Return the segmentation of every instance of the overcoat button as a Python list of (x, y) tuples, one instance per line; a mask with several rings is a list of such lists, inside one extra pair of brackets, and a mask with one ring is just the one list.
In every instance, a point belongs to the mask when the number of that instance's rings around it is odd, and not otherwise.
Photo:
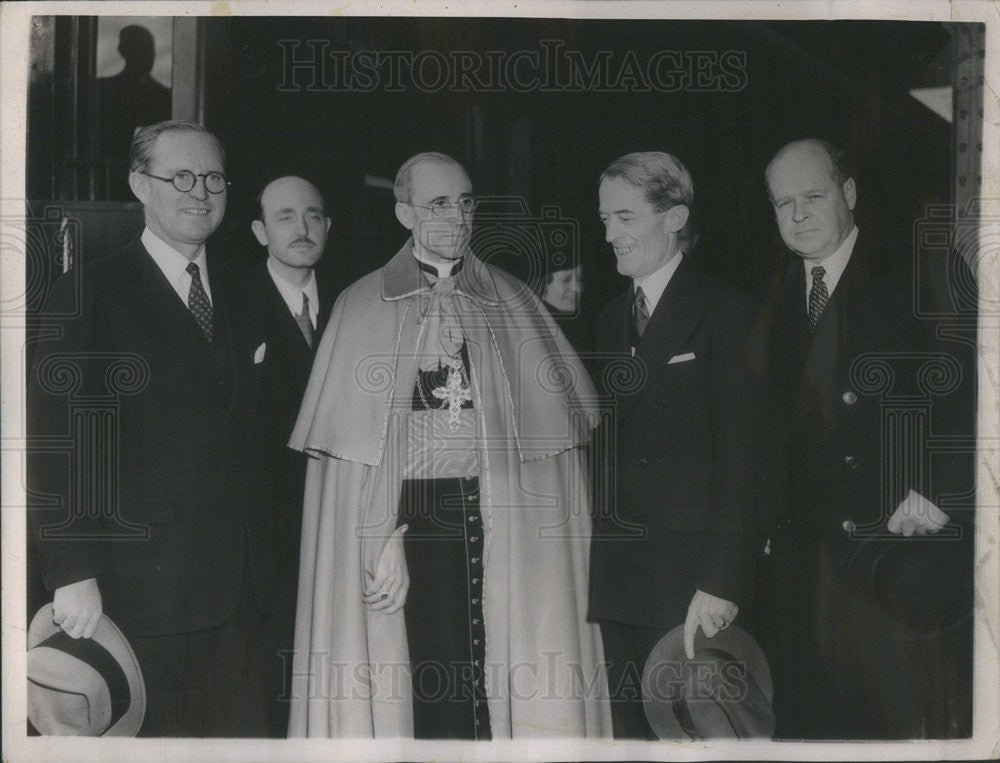
[(644, 458), (640, 458), (638, 462), (638, 463), (640, 467), (644, 467), (648, 465), (649, 463), (648, 459)]
[(856, 458), (850, 455), (844, 457), (844, 463), (849, 469), (853, 470), (857, 468), (858, 464)]
[(848, 533), (853, 533), (856, 528), (856, 526), (854, 522), (850, 520), (844, 520), (841, 525), (843, 530)]
[(848, 390), (843, 393), (842, 398), (843, 402), (848, 405), (854, 405), (857, 401), (857, 395), (852, 391)]

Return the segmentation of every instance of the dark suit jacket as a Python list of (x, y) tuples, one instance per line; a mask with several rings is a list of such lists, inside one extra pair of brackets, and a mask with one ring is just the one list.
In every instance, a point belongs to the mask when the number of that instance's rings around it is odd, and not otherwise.
[(213, 305), (213, 340), (210, 347), (194, 318), (138, 240), (116, 254), (84, 265), (55, 283), (46, 308), (48, 332), (43, 330), (28, 383), (29, 432), (34, 439), (29, 469), (31, 527), (36, 534), (43, 576), (48, 589), (96, 576), (106, 611), (128, 634), (153, 635), (188, 632), (222, 623), (235, 612), (248, 564), (259, 604), (267, 603), (271, 571), (249, 430), (257, 383), (253, 360), (255, 340), (235, 313), (238, 303), (227, 277), (210, 251), (208, 265)]
[[(805, 277), (802, 261), (795, 256), (771, 284), (750, 337), (751, 366), (763, 413), (759, 450), (768, 456), (758, 477), (771, 553), (762, 560), (766, 579), (765, 646), (776, 672), (776, 692), (793, 697), (775, 712), (792, 722), (778, 734), (852, 738), (886, 738), (956, 734), (967, 720), (967, 689), (952, 692), (954, 677), (968, 672), (959, 656), (969, 647), (968, 632), (954, 626), (971, 610), (971, 497), (959, 495), (972, 487), (970, 439), (932, 457), (930, 437), (972, 436), (973, 372), (959, 347), (937, 341), (928, 322), (915, 318), (912, 275), (908, 267), (878, 266), (872, 246), (861, 231), (850, 260), (819, 321), (814, 338), (808, 338)], [(911, 488), (932, 500), (953, 517), (953, 524), (932, 538), (902, 539), (887, 532), (885, 522)]]
[(590, 617), (666, 629), (683, 622), (695, 589), (742, 604), (745, 530), (749, 517), (748, 473), (749, 467), (748, 384), (743, 345), (749, 319), (748, 303), (738, 291), (701, 272), (686, 257), (676, 270), (649, 321), (634, 358), (630, 357), (630, 332), (633, 291), (631, 286), (602, 310), (596, 340), (604, 367), (599, 376), (605, 385), (610, 414), (596, 432), (594, 461), (598, 466), (591, 572)]
[(960, 347), (940, 342), (932, 335), (933, 325), (915, 318), (912, 275), (908, 267), (878, 267), (868, 241), (860, 234), (853, 254), (817, 326), (815, 338), (808, 338), (805, 277), (802, 261), (795, 257), (772, 283), (751, 335), (751, 361), (755, 383), (766, 411), (768, 451), (772, 456), (764, 473), (772, 513), (770, 520), (778, 531), (795, 528), (836, 539), (829, 547), (835, 558), (845, 561), (857, 551), (857, 537), (884, 532), (884, 522), (911, 488), (934, 501), (961, 522), (969, 519), (968, 504), (957, 497), (972, 487), (969, 459), (946, 454), (928, 460), (929, 435), (972, 436), (973, 371)]
[(265, 260), (254, 266), (242, 281), (240, 291), (247, 303), (254, 306), (255, 333), (266, 342), (266, 351), (260, 369), (260, 392), (255, 418), (260, 430), (259, 436), (266, 501), (271, 519), (270, 535), (274, 546), (277, 574), (296, 576), (305, 472), (308, 456), (286, 447), (299, 410), (312, 365), (313, 357), (336, 294), (324, 271), (316, 270), (319, 299), (317, 328), (311, 350), (268, 272)]

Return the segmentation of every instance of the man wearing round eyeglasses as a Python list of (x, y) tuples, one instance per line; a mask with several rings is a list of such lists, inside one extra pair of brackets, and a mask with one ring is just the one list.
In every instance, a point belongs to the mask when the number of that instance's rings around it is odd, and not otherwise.
[(311, 454), (303, 512), (303, 543), (293, 668), (290, 736), (445, 738), (479, 740), (533, 737), (607, 737), (611, 728), (599, 630), (585, 621), (590, 521), (581, 450), (592, 429), (595, 393), (581, 364), (536, 297), (523, 283), (478, 259), (469, 247), (475, 201), (465, 168), (449, 156), (425, 152), (403, 163), (394, 185), (396, 219), (413, 235), (386, 265), (342, 292), (322, 338), (290, 446)]
[[(262, 513), (257, 507), (256, 474), (249, 417), (255, 389), (255, 343), (237, 312), (239, 300), (205, 243), (221, 222), (228, 199), (221, 142), (196, 122), (163, 122), (137, 129), (130, 152), (130, 186), (143, 205), (146, 226), (140, 237), (120, 252), (85, 264), (55, 283), (45, 311), (60, 331), (57, 339), (40, 343), (29, 393), (29, 420), (34, 434), (53, 437), (72, 431), (71, 455), (60, 460), (38, 457), (29, 475), (45, 493), (58, 495), (59, 510), (31, 510), (45, 583), (54, 593), (53, 618), (71, 638), (90, 638), (103, 611), (123, 630), (136, 652), (148, 692), (142, 736), (256, 736), (264, 734), (262, 671), (258, 639), (271, 563)], [(81, 399), (114, 401), (114, 414), (101, 428), (105, 440), (82, 424), (69, 427)], [(79, 386), (72, 391), (53, 383), (53, 364), (71, 362)], [(70, 531), (51, 532), (68, 518)]]

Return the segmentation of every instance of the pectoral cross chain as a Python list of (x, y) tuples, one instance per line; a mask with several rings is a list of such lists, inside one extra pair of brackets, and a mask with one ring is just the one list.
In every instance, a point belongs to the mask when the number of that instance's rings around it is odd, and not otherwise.
[(470, 388), (465, 382), (461, 361), (455, 358), (450, 358), (448, 375), (444, 386), (437, 387), (432, 390), (434, 397), (447, 402), (449, 413), (449, 426), (453, 432), (457, 432), (460, 426), (459, 419), (462, 403), (472, 399)]

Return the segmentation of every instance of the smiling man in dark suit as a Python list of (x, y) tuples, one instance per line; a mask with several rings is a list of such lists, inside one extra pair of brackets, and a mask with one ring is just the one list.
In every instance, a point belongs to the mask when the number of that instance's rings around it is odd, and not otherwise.
[[(812, 139), (792, 142), (779, 150), (766, 168), (767, 187), (781, 236), (792, 253), (785, 270), (774, 278), (751, 334), (751, 366), (766, 413), (765, 504), (769, 507), (768, 580), (763, 596), (768, 650), (775, 676), (776, 735), (783, 738), (870, 739), (960, 735), (968, 720), (968, 658), (971, 646), (968, 624), (972, 605), (971, 522), (966, 502), (951, 500), (947, 513), (938, 505), (939, 495), (952, 500), (972, 488), (971, 461), (960, 452), (972, 436), (972, 379), (961, 352), (934, 338), (927, 323), (916, 319), (910, 246), (880, 247), (854, 222), (858, 190), (844, 151), (824, 141)], [(931, 459), (921, 438), (930, 434), (950, 440), (949, 452)]]
[(748, 521), (748, 381), (743, 346), (749, 319), (747, 301), (734, 289), (697, 270), (677, 243), (694, 198), (690, 174), (675, 157), (661, 152), (629, 153), (613, 162), (600, 177), (600, 214), (620, 272), (633, 280), (625, 291), (602, 310), (597, 332), (598, 352), (607, 365), (602, 375), (615, 406), (597, 434), (597, 448), (608, 448), (606, 473), (595, 475), (607, 500), (598, 501), (593, 540), (589, 615), (602, 626), (616, 738), (655, 738), (642, 709), (640, 681), (649, 654), (660, 638), (677, 625), (685, 624), (686, 652), (693, 658), (693, 639), (698, 626), (710, 637), (731, 624), (739, 611)]
[(316, 269), (324, 251), (331, 222), (325, 211), (323, 199), (315, 185), (298, 176), (283, 176), (270, 181), (259, 194), (259, 217), (250, 225), (258, 242), (267, 249), (267, 258), (250, 272), (243, 291), (249, 304), (253, 305), (267, 349), (261, 368), (261, 392), (257, 420), (261, 428), (262, 464), (266, 502), (271, 510), (277, 594), (265, 631), (266, 682), (268, 719), (271, 736), (287, 736), (291, 658), (293, 642), (306, 455), (287, 447), (307, 383), (315, 349), (336, 295), (323, 271)]
[(64, 277), (55, 283), (46, 308), (52, 339), (40, 342), (29, 382), (29, 426), (35, 438), (69, 438), (69, 456), (39, 448), (28, 473), (35, 500), (31, 513), (46, 587), (54, 591), (54, 621), (73, 638), (92, 636), (102, 610), (121, 627), (137, 653), (149, 699), (142, 736), (238, 736), (263, 734), (263, 698), (259, 644), (261, 617), (271, 573), (255, 485), (256, 469), (248, 432), (255, 386), (254, 349), (260, 342), (246, 333), (229, 280), (206, 240), (218, 227), (226, 210), (227, 186), (221, 142), (196, 122), (162, 122), (137, 130), (131, 146), (129, 184), (143, 206), (146, 227), (140, 238), (116, 254), (80, 266), (76, 278)]

